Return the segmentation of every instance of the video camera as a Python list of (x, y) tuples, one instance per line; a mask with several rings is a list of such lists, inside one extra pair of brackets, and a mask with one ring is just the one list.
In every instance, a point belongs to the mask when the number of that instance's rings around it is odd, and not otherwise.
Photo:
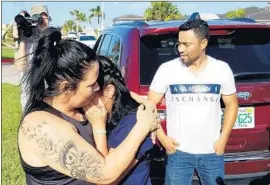
[(40, 31), (37, 26), (38, 25), (42, 23), (42, 18), (40, 14), (36, 14), (31, 17), (27, 12), (22, 12), (24, 13), (24, 17), (22, 14), (18, 14), (14, 19), (17, 24), (18, 31), (19, 35), (19, 39), (21, 40), (30, 42), (38, 38), (40, 34)]

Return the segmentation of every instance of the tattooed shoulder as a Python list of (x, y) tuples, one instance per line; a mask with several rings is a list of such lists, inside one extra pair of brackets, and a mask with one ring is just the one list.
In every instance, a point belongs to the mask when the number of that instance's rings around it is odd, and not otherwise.
[(43, 129), (48, 123), (44, 121), (36, 124), (28, 124), (22, 123), (20, 129), (23, 135), (28, 139), (35, 142), (43, 159), (48, 159), (53, 162), (59, 165), (66, 171), (68, 171), (73, 178), (85, 180), (90, 179), (94, 179), (101, 182), (104, 178), (104, 171), (105, 165), (103, 160), (98, 155), (93, 153), (87, 152), (79, 147), (72, 139), (63, 139), (51, 136), (53, 135), (47, 131), (49, 129)]
[(20, 129), (22, 133), (28, 140), (33, 141), (37, 144), (36, 145), (40, 150), (41, 154), (43, 158), (49, 157), (55, 154), (58, 142), (54, 142), (52, 138), (50, 137), (48, 132), (45, 130), (43, 130), (44, 126), (48, 123), (44, 121), (36, 124), (28, 124), (25, 122), (22, 123)]
[(39, 134), (37, 133), (40, 133), (42, 128), (43, 128), (43, 126), (47, 124), (45, 121), (41, 122), (42, 123), (33, 124), (29, 124), (25, 121), (23, 121), (20, 127), (20, 129), (23, 135), (27, 137), (30, 141), (31, 140), (38, 137)]

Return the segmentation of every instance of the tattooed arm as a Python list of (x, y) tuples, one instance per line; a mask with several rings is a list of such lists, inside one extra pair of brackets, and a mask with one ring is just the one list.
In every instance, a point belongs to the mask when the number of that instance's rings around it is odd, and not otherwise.
[[(62, 173), (75, 178), (98, 184), (108, 184), (116, 180), (128, 166), (134, 157), (138, 148), (146, 136), (153, 125), (154, 120), (154, 116), (150, 119), (149, 114), (145, 114), (145, 116), (149, 117), (148, 123), (138, 121), (126, 139), (114, 151), (109, 153), (105, 158), (100, 155), (95, 148), (88, 143), (76, 132), (71, 124), (49, 113), (40, 111), (31, 113), (25, 117), (19, 131), (19, 143), (25, 142), (29, 147), (30, 145), (32, 150), (26, 152), (33, 153), (41, 159), (43, 163)], [(19, 147), (22, 148), (23, 144)]]

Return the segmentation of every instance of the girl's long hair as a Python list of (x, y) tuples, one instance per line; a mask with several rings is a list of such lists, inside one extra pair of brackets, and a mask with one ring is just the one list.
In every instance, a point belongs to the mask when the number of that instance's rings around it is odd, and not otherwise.
[(106, 126), (108, 134), (109, 135), (112, 130), (117, 126), (122, 118), (132, 112), (136, 111), (139, 105), (135, 100), (131, 97), (130, 92), (126, 85), (121, 73), (117, 66), (109, 59), (103, 56), (99, 56), (98, 59), (100, 63), (100, 68), (98, 80), (99, 85), (102, 91), (104, 87), (105, 87), (110, 84), (114, 86), (116, 90), (112, 110), (112, 114), (108, 121)]

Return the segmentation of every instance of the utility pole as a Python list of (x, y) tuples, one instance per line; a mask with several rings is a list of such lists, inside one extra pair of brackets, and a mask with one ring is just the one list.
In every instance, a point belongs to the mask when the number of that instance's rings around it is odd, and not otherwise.
[(104, 28), (104, 2), (102, 2), (102, 4), (101, 11), (102, 9), (101, 14), (102, 12), (101, 21), (101, 30), (105, 29)]

